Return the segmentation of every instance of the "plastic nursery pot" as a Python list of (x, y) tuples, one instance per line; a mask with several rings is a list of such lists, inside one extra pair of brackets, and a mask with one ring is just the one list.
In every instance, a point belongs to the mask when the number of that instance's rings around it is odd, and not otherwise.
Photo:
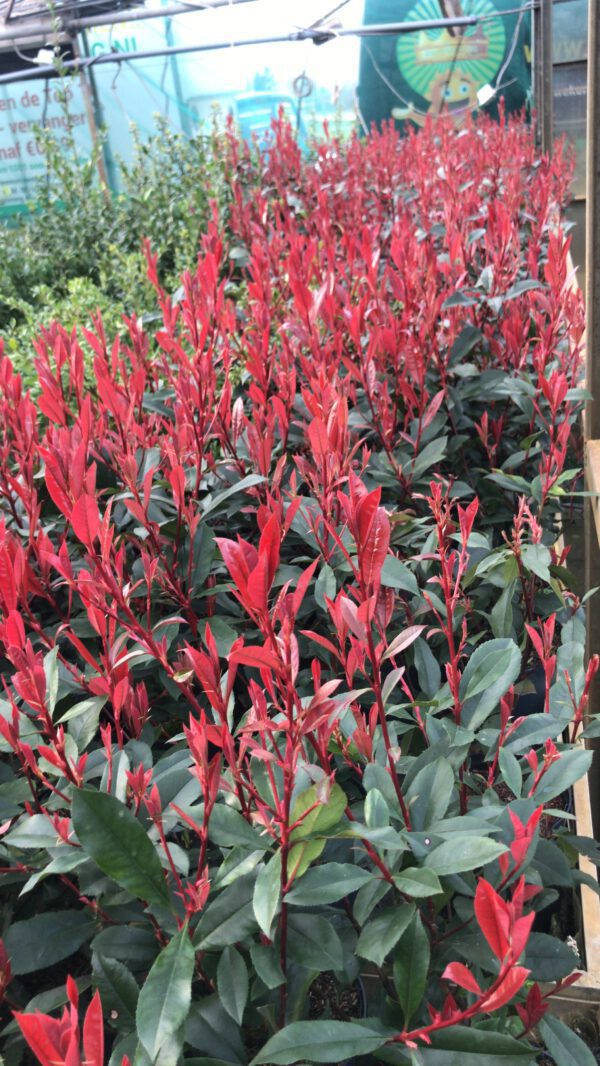
[(544, 712), (545, 702), (545, 678), (543, 666), (540, 664), (527, 670), (521, 683), (523, 691), (518, 694), (515, 702), (512, 715), (514, 719)]

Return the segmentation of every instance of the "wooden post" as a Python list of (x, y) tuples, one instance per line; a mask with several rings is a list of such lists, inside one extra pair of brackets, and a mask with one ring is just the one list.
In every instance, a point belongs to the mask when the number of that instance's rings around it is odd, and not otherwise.
[(600, 0), (589, 0), (588, 45), (587, 139), (586, 209), (586, 385), (594, 398), (586, 404), (586, 436), (592, 440), (600, 440), (600, 360), (598, 350), (600, 339), (600, 203), (600, 138), (597, 127), (600, 120), (600, 34), (598, 23), (600, 16)]
[[(590, 492), (600, 491), (600, 313), (600, 204), (600, 138), (596, 127), (600, 119), (600, 36), (598, 22), (600, 15), (600, 0), (589, 0), (588, 47), (587, 154), (586, 191), (586, 386), (593, 396), (586, 404), (584, 423), (584, 435), (586, 439), (586, 487)], [(598, 509), (600, 498), (586, 499), (585, 547), (586, 565), (586, 588), (597, 587), (600, 581), (600, 525)], [(596, 593), (588, 602), (586, 608), (587, 640), (587, 656), (600, 651), (600, 593)], [(600, 778), (597, 754), (590, 778), (592, 804), (596, 834), (600, 829)], [(590, 696), (590, 713), (597, 713), (600, 709), (600, 679), (597, 674)]]
[(553, 76), (552, 33), (552, 0), (539, 0), (539, 5), (535, 6), (533, 12), (533, 28), (534, 32), (533, 53), (534, 100), (537, 122), (536, 134), (538, 143), (544, 152), (550, 153), (552, 149), (553, 135)]

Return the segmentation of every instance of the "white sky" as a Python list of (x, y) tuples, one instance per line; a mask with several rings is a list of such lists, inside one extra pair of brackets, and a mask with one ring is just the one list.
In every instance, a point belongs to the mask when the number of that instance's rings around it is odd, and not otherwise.
[[(268, 65), (277, 79), (287, 80), (304, 71), (320, 85), (330, 87), (358, 80), (359, 38), (344, 38), (317, 47), (310, 41), (237, 48), (209, 53), (198, 53), (194, 61), (208, 73), (212, 71), (224, 89), (228, 81), (237, 82)], [(335, 6), (336, 0), (255, 0), (249, 2), (177, 17), (173, 22), (175, 43), (235, 41), (273, 35), (283, 35), (309, 25), (327, 13)], [(123, 25), (123, 31), (135, 32), (138, 47), (159, 47), (163, 38), (158, 19), (144, 24), (144, 39), (142, 43), (140, 28)], [(347, 27), (357, 27), (361, 25), (365, 0), (350, 0), (345, 6), (331, 17)], [(155, 0), (148, 6), (164, 6)], [(145, 34), (155, 38), (152, 42)]]

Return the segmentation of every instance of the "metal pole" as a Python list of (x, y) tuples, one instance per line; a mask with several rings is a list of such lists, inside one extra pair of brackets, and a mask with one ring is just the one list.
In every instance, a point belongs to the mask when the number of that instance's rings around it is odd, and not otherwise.
[(552, 6), (552, 0), (541, 0), (540, 16), (541, 26), (541, 54), (540, 58), (542, 90), (542, 148), (544, 152), (550, 154), (552, 150), (553, 140), (553, 54), (552, 21), (553, 15)]
[[(11, 27), (3, 27), (0, 33), (0, 47), (4, 41), (32, 38), (40, 39), (50, 35), (66, 34), (105, 25), (112, 25), (158, 17), (165, 17), (202, 12), (205, 8), (191, 8), (185, 5), (177, 4), (163, 9), (138, 9), (118, 15), (110, 15), (69, 20), (45, 21), (17, 27), (11, 22)], [(403, 32), (477, 25), (481, 20), (481, 16), (470, 16), (453, 18), (377, 25), (365, 25), (358, 29), (332, 28), (317, 25), (297, 32), (304, 35), (294, 39), (326, 41), (341, 36), (395, 35)], [(228, 0), (215, 0), (206, 9), (229, 6)], [(232, 5), (260, 2), (258, 0), (231, 0)], [(286, 37), (269, 39), (275, 41), (293, 39)], [(522, 7), (527, 11), (532, 5), (526, 2)], [(491, 16), (484, 16), (486, 22)], [(497, 17), (503, 17), (501, 12)]]
[[(221, 41), (125, 53), (117, 51), (102, 54), (89, 58), (62, 61), (61, 66), (64, 70), (77, 70), (95, 65), (126, 63), (140, 59), (164, 58), (170, 56), (229, 49), (235, 47), (313, 40), (317, 45), (340, 37), (397, 35), (453, 26), (464, 26), (477, 25), (481, 20), (477, 15), (462, 18), (444, 19), (364, 26), (359, 28), (331, 30), (319, 28), (309, 28), (282, 35), (268, 35), (257, 38)], [(51, 77), (57, 73), (54, 65), (36, 66), (30, 70), (0, 75), (0, 83), (15, 83), (42, 77)]]
[(10, 26), (3, 25), (0, 34), (0, 45), (3, 40), (18, 40), (30, 37), (43, 37), (54, 31), (58, 24), (59, 32), (68, 33), (103, 26), (205, 11), (233, 6), (240, 4), (259, 2), (256, 0), (206, 0), (201, 3), (176, 3), (160, 8), (139, 7), (97, 16), (89, 16), (71, 19), (67, 17), (48, 18), (35, 21), (30, 17), (13, 15), (10, 21)]
[[(82, 68), (79, 72), (79, 80), (81, 88), (93, 146), (97, 154), (97, 167), (102, 186), (107, 192), (109, 184), (107, 176), (103, 151), (98, 151), (99, 138), (98, 123), (98, 102), (93, 79), (93, 72), (89, 70), (89, 81), (85, 71)], [(73, 55), (78, 59), (81, 55), (77, 38), (72, 38)]]
[[(183, 132), (189, 136), (192, 131), (192, 126), (184, 97), (178, 63), (176, 56), (171, 56), (170, 61), (170, 67), (174, 90), (178, 108), (180, 125)], [(165, 23), (165, 39), (168, 46), (172, 47), (175, 38), (173, 34), (172, 19), (168, 18)]]
[[(91, 107), (93, 120), (92, 130), (96, 145), (98, 141), (98, 131), (105, 128), (104, 113), (101, 98), (94, 74), (93, 68), (91, 65), (87, 71), (83, 68), (80, 69), (80, 76), (84, 89), (84, 93), (89, 101)], [(114, 192), (117, 190), (117, 169), (112, 151), (108, 133), (103, 139), (101, 156), (99, 158), (98, 165), (101, 178), (104, 170), (104, 180), (108, 188)], [(86, 31), (82, 30), (81, 37), (85, 57), (90, 58), (89, 44)], [(76, 37), (74, 38), (76, 51), (76, 55), (80, 54)]]
[(541, 6), (536, 6), (532, 12), (533, 34), (533, 93), (536, 118), (535, 131), (536, 143), (541, 149), (542, 139), (543, 90), (541, 61), (542, 49), (541, 16)]

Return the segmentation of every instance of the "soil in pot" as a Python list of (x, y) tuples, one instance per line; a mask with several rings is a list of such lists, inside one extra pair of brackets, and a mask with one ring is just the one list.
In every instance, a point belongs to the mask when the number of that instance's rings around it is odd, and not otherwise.
[(349, 987), (342, 987), (332, 973), (323, 973), (318, 976), (309, 989), (309, 1015), (310, 1019), (329, 1018), (339, 1021), (350, 1021), (364, 1016), (364, 999), (362, 989), (358, 981)]

